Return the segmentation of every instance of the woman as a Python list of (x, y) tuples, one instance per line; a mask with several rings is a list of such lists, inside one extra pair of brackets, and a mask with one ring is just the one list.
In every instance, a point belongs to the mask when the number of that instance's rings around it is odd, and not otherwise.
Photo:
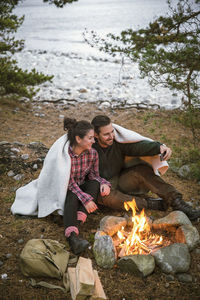
[(71, 159), (71, 170), (67, 193), (65, 203), (63, 221), (64, 219), (65, 235), (74, 254), (79, 254), (89, 247), (89, 243), (85, 240), (80, 238), (79, 235), (78, 224), (85, 221), (87, 217), (87, 213), (93, 213), (97, 208), (96, 201), (100, 190), (101, 196), (109, 195), (110, 191), (110, 183), (99, 176), (99, 164), (97, 151), (91, 147), (94, 142), (94, 130), (92, 124), (86, 121), (81, 121), (77, 122), (75, 119), (65, 118), (64, 121), (64, 130), (68, 130), (68, 137), (70, 144), (68, 151)]

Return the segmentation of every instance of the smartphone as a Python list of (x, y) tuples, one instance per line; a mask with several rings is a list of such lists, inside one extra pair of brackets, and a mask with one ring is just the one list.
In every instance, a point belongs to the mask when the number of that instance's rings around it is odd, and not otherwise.
[(160, 155), (160, 161), (163, 161), (164, 159), (165, 154), (166, 156), (166, 151), (164, 152)]

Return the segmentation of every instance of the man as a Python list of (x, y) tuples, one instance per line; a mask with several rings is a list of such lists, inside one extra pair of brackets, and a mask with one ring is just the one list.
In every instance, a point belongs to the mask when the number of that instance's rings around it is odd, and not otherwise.
[[(172, 152), (170, 148), (165, 145), (141, 136), (136, 133), (136, 138), (135, 142), (120, 142), (116, 140), (116, 132), (115, 127), (118, 126), (122, 131), (125, 130), (125, 134), (131, 132), (117, 125), (112, 124), (109, 117), (102, 115), (98, 115), (90, 122), (93, 124), (95, 132), (95, 144), (92, 145), (97, 151), (99, 155), (99, 166), (100, 176), (111, 182), (112, 186), (110, 194), (101, 198), (100, 200), (103, 205), (118, 209), (124, 209), (124, 201), (131, 201), (134, 196), (138, 209), (147, 208), (147, 209), (166, 210), (170, 205), (175, 210), (183, 211), (192, 221), (200, 217), (200, 210), (196, 210), (182, 200), (182, 194), (171, 185), (165, 182), (160, 176), (156, 175), (151, 165), (139, 158), (148, 156), (152, 157), (156, 155), (161, 155), (161, 160), (165, 161), (169, 159)], [(135, 158), (130, 165), (126, 165), (125, 160), (126, 156), (130, 156)], [(150, 198), (145, 195), (150, 191), (158, 195), (161, 198)]]

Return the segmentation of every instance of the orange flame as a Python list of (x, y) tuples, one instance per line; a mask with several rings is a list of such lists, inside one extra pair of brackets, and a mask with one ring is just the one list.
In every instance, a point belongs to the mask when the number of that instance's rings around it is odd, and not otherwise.
[(122, 226), (122, 230), (117, 232), (118, 239), (120, 240), (120, 245), (118, 246), (122, 249), (121, 250), (119, 254), (120, 257), (127, 255), (134, 254), (149, 254), (154, 248), (159, 246), (162, 245), (163, 240), (162, 236), (161, 236), (151, 233), (151, 229), (143, 208), (142, 212), (138, 215), (136, 215), (137, 206), (135, 201), (133, 197), (133, 200), (128, 202), (124, 202), (124, 206), (127, 211), (130, 209), (132, 210), (132, 228), (131, 232), (127, 234), (127, 233)]

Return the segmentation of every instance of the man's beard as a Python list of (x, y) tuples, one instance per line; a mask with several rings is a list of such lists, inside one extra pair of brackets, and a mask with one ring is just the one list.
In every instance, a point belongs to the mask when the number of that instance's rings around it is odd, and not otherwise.
[(113, 139), (109, 140), (108, 140), (104, 142), (101, 141), (102, 144), (106, 146), (109, 146), (113, 144)]

